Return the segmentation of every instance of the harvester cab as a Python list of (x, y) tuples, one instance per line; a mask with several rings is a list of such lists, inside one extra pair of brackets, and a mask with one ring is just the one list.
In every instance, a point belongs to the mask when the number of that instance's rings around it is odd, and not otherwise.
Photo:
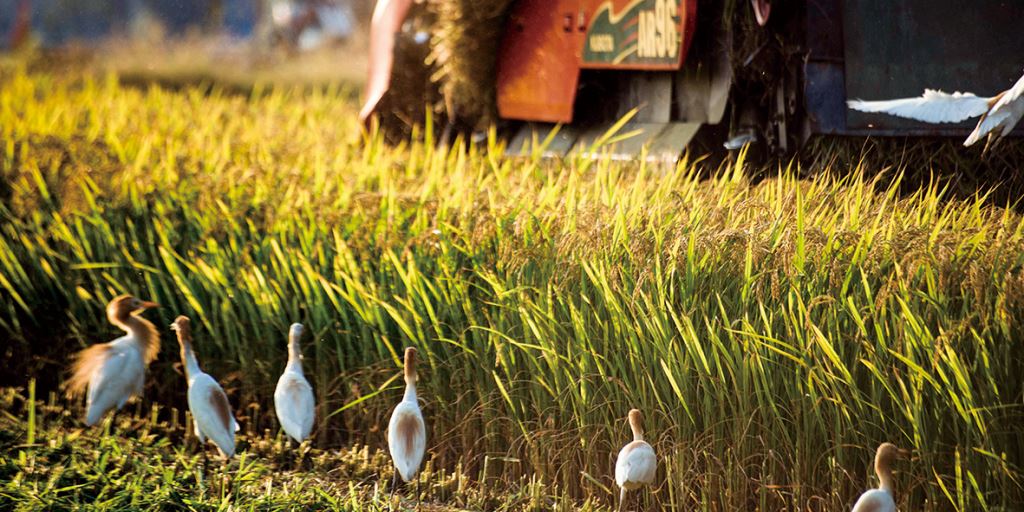
[(1020, 74), (1024, 43), (1018, 24), (1024, 17), (1024, 2), (980, 0), (967, 9), (953, 0), (860, 1), (800, 0), (773, 3), (767, 0), (434, 0), (382, 0), (377, 4), (371, 29), (371, 62), (363, 120), (377, 119), (386, 130), (400, 132), (425, 121), (427, 105), (449, 126), (472, 132), (497, 124), (507, 136), (507, 151), (516, 155), (541, 150), (549, 157), (583, 153), (610, 158), (638, 158), (674, 162), (700, 130), (713, 147), (737, 149), (751, 143), (771, 154), (788, 154), (815, 135), (966, 135), (971, 124), (933, 125), (848, 111), (846, 99), (917, 96), (925, 87), (983, 92), (1005, 90)]

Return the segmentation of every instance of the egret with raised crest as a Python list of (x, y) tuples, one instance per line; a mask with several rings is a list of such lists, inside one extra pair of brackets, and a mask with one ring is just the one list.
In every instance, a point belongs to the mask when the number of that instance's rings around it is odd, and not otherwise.
[(159, 336), (154, 325), (137, 314), (147, 309), (158, 307), (158, 303), (141, 300), (130, 295), (121, 295), (109, 302), (106, 309), (108, 321), (126, 332), (124, 336), (107, 343), (95, 344), (77, 353), (71, 365), (71, 375), (66, 388), (69, 396), (76, 396), (85, 393), (87, 397), (86, 414), (86, 425), (93, 426), (111, 409), (121, 409), (132, 396), (141, 396), (144, 386), (145, 373), (148, 366), (157, 356), (160, 348)]

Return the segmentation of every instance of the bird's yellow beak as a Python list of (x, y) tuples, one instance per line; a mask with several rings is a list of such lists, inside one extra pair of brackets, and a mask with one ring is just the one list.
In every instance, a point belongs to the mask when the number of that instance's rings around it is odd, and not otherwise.
[(159, 303), (148, 301), (142, 301), (140, 305), (142, 309), (156, 308), (160, 307)]

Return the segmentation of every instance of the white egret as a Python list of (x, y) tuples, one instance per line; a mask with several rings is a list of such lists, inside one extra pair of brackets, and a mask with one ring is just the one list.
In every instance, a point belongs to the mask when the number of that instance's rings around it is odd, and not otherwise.
[(299, 443), (303, 442), (310, 434), (313, 426), (315, 413), (315, 402), (312, 388), (303, 374), (301, 349), (299, 344), (303, 330), (302, 324), (295, 323), (290, 326), (288, 345), (288, 361), (284, 371), (278, 381), (274, 396), (275, 410), (280, 423), (285, 433)]
[(67, 384), (68, 396), (78, 396), (87, 390), (86, 425), (93, 426), (111, 409), (120, 409), (133, 396), (139, 396), (143, 392), (145, 372), (149, 363), (155, 359), (160, 349), (159, 334), (152, 323), (134, 314), (149, 308), (159, 307), (156, 303), (141, 300), (130, 295), (121, 295), (112, 300), (106, 309), (108, 321), (124, 330), (127, 334), (108, 343), (95, 344), (79, 352), (74, 358), (71, 368), (71, 376)]
[(641, 412), (637, 409), (631, 409), (628, 415), (628, 421), (633, 434), (633, 441), (624, 446), (619, 452), (615, 468), (615, 480), (620, 489), (619, 511), (623, 509), (628, 490), (639, 489), (654, 482), (657, 466), (657, 458), (651, 445), (644, 441)]
[(1011, 132), (1024, 114), (1024, 75), (1012, 87), (992, 97), (981, 97), (969, 92), (956, 92), (952, 94), (927, 88), (921, 97), (877, 101), (851, 100), (847, 102), (849, 108), (863, 112), (887, 114), (932, 123), (954, 123), (981, 116), (980, 120), (975, 129), (964, 142), (964, 146), (972, 145), (985, 136), (989, 136), (989, 143), (993, 143)]
[(235, 452), (235, 432), (239, 429), (225, 393), (217, 381), (200, 369), (192, 347), (192, 338), (189, 318), (183, 315), (177, 317), (170, 327), (176, 331), (181, 351), (181, 358), (184, 365), (188, 384), (187, 401), (193, 420), (195, 432), (201, 443), (205, 443), (207, 439), (211, 440), (225, 457), (231, 458)]
[(399, 477), (407, 483), (414, 479), (425, 454), (426, 440), (426, 430), (424, 420), (418, 402), (416, 389), (417, 377), (415, 366), (417, 350), (409, 346), (404, 353), (404, 375), (406, 386), (403, 399), (395, 408), (390, 418), (387, 435), (389, 451), (395, 467), (396, 476), (392, 489), (393, 494)]
[(893, 493), (893, 485), (892, 466), (897, 458), (904, 458), (909, 455), (908, 451), (899, 449), (893, 444), (887, 442), (882, 444), (877, 448), (874, 465), (879, 481), (879, 487), (865, 492), (859, 497), (851, 512), (893, 512), (897, 510)]

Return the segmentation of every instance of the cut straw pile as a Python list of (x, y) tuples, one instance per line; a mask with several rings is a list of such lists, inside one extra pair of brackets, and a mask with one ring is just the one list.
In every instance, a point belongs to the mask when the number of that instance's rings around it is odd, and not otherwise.
[(466, 124), (473, 128), (482, 128), (495, 120), (495, 90), (496, 60), (507, 11), (512, 0), (430, 0), (429, 7), (436, 15), (436, 22), (433, 28), (430, 60), (437, 70), (433, 78), (440, 86), (449, 118)]

